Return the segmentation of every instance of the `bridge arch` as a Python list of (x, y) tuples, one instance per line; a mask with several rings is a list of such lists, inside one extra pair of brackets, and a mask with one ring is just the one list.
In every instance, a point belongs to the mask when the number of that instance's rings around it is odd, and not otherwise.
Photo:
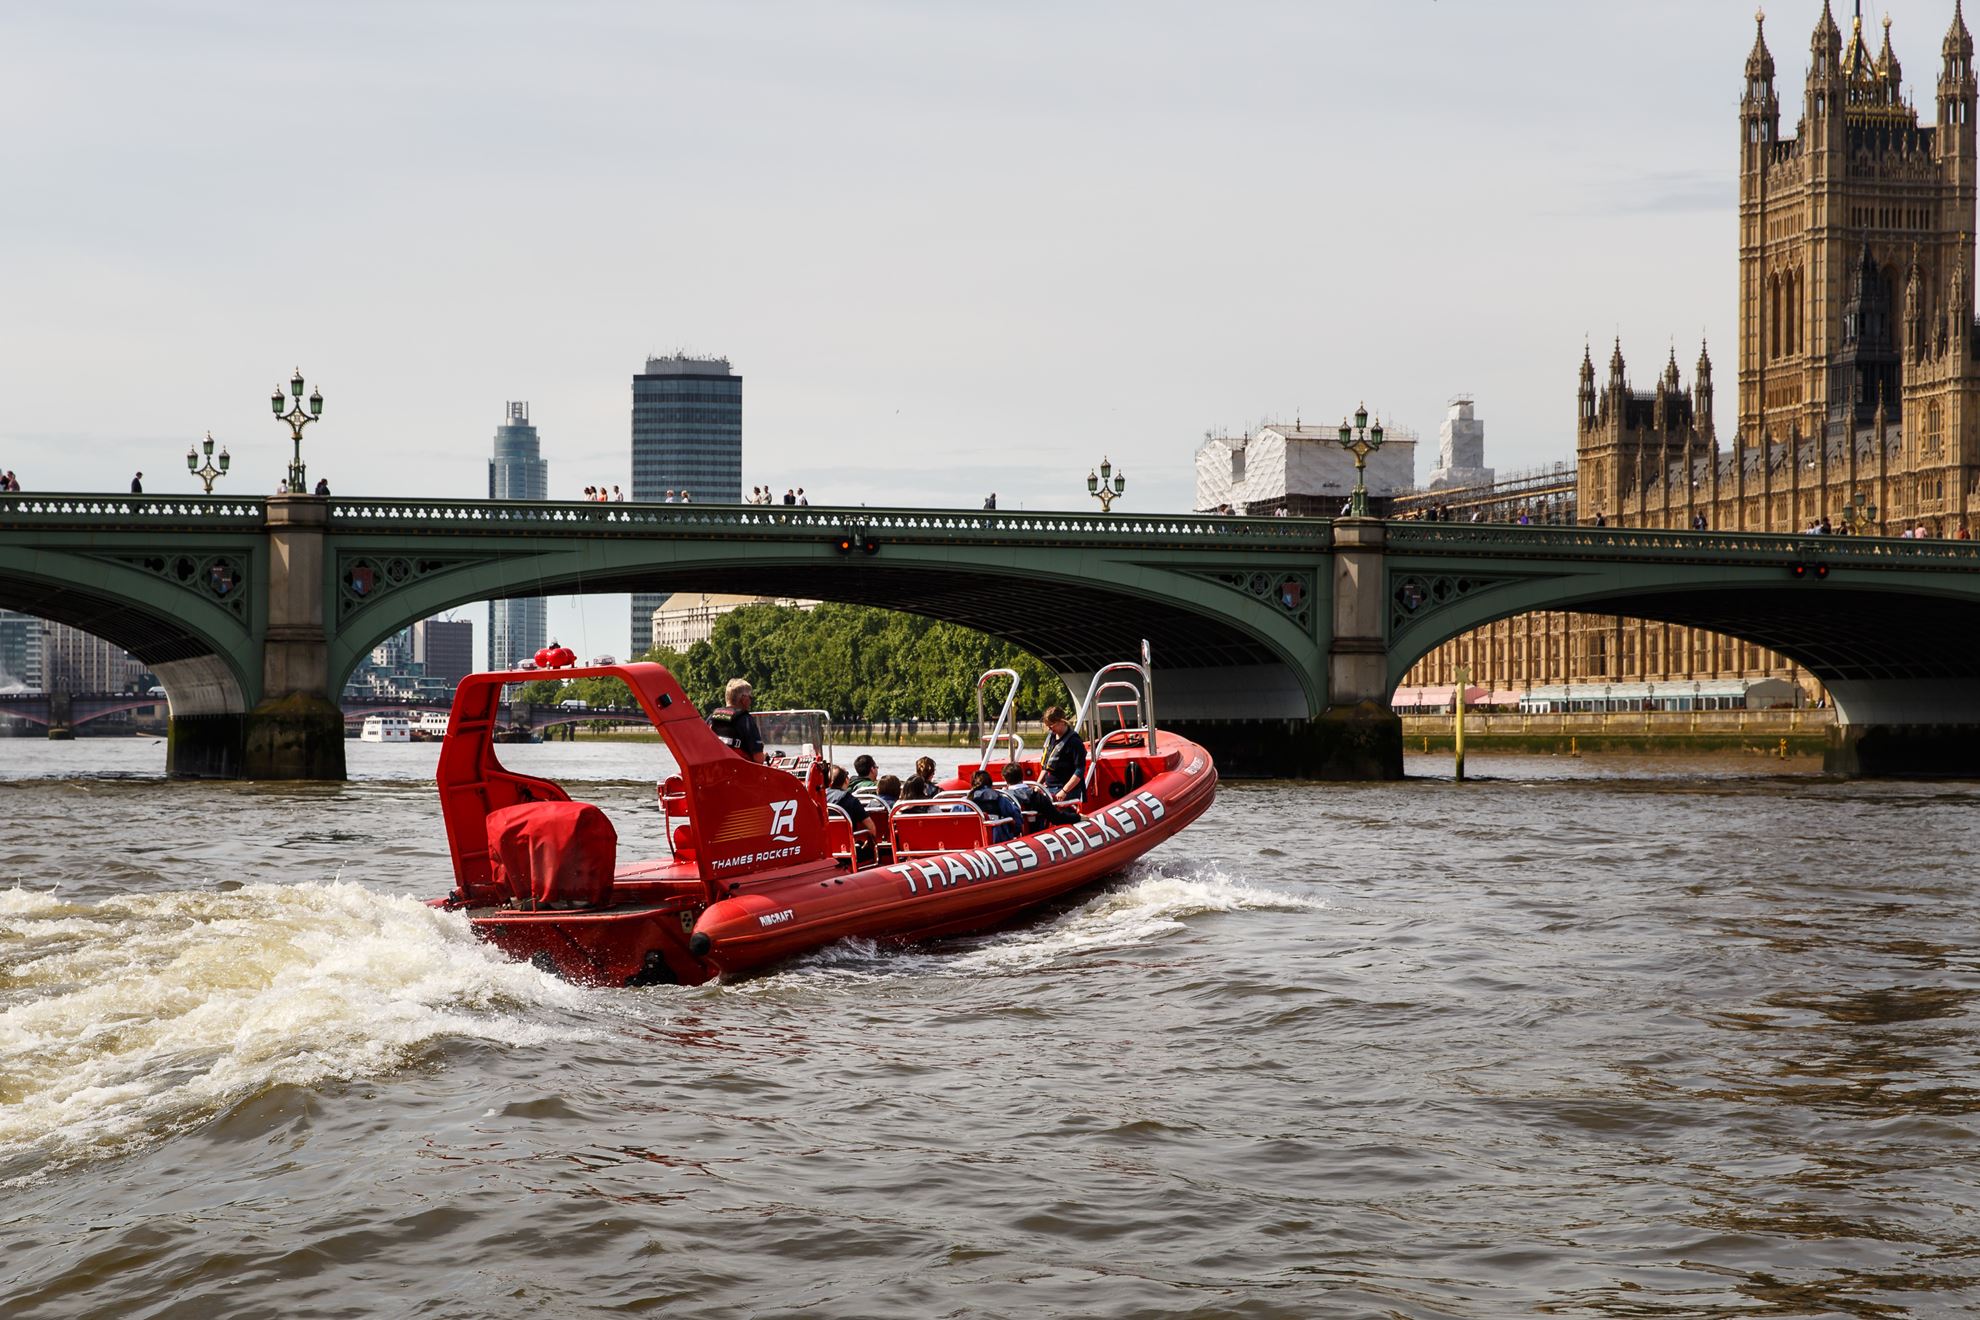
[(1687, 562), (1678, 573), (1660, 561), (1533, 565), (1501, 564), (1473, 573), (1444, 560), (1394, 556), (1385, 568), (1390, 634), (1388, 681), (1392, 692), (1410, 668), (1441, 643), (1498, 620), (1541, 611), (1612, 615), (1697, 628), (1758, 645), (1794, 660), (1826, 685), (1844, 726), (1913, 726), (1980, 725), (1980, 601), (1971, 588), (1971, 565), (1938, 563), (1921, 556), (1915, 564), (1866, 568), (1829, 560), (1840, 553), (1835, 546), (1796, 546), (1777, 536), (1771, 554), (1718, 563)]
[(249, 585), (264, 571), (265, 553), (257, 536), (227, 542), (195, 541), (169, 554), (109, 555), (60, 544), (0, 545), (0, 605), (97, 636), (129, 652), (159, 677), (174, 715), (173, 774), (237, 775), (241, 723), (260, 693), (259, 603)]
[[(331, 691), (337, 692), (364, 653), (409, 623), (463, 605), (511, 596), (706, 591), (805, 598), (885, 607), (966, 626), (1023, 647), (1076, 685), (1101, 664), (1137, 654), (1141, 638), (1149, 638), (1160, 666), (1163, 715), (1203, 719), (1306, 719), (1325, 705), (1324, 628), (1327, 575), (1322, 551), (1298, 578), (1296, 609), (1275, 592), (1289, 569), (1283, 556), (1233, 557), (1203, 574), (1153, 562), (1131, 545), (1067, 549), (1050, 558), (1014, 553), (1012, 547), (890, 537), (873, 554), (840, 552), (823, 532), (814, 540), (600, 540), (419, 567), (400, 556), (401, 579), (381, 591), (382, 556), (353, 539), (325, 557), (339, 566), (329, 589), (341, 613), (330, 656)], [(1252, 575), (1265, 580), (1266, 592), (1250, 590)]]

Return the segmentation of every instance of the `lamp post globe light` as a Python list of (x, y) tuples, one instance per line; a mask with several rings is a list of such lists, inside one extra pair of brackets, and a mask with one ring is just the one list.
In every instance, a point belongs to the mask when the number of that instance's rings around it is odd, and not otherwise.
[(1368, 412), (1364, 404), (1357, 407), (1352, 427), (1345, 416), (1339, 429), (1338, 438), (1340, 445), (1354, 456), (1356, 468), (1356, 483), (1350, 500), (1349, 517), (1368, 517), (1369, 511), (1365, 481), (1366, 456), (1380, 448), (1384, 440), (1384, 432), (1378, 418), (1370, 427)]
[(1852, 500), (1844, 505), (1841, 514), (1842, 520), (1849, 534), (1859, 536), (1872, 535), (1878, 512), (1877, 505), (1867, 502), (1863, 493), (1857, 492)]
[(218, 455), (216, 468), (214, 454), (215, 442), (209, 430), (205, 436), (202, 447), (205, 463), (201, 464), (201, 452), (190, 446), (186, 457), (189, 471), (203, 480), (205, 494), (212, 495), (215, 480), (226, 473), (230, 465), (230, 457), (223, 445)]
[(1112, 502), (1123, 493), (1125, 485), (1124, 473), (1115, 471), (1109, 459), (1104, 456), (1097, 472), (1090, 470), (1087, 480), (1088, 493), (1100, 502), (1103, 513), (1110, 512)]
[(320, 419), (323, 408), (323, 398), (319, 390), (311, 391), (305, 412), (303, 397), (305, 380), (298, 367), (288, 385), (294, 404), (288, 412), (284, 412), (285, 399), (281, 386), (277, 386), (271, 396), (272, 411), (277, 419), (288, 424), (291, 430), (294, 449), (286, 484), (286, 493), (296, 495), (307, 494), (306, 470), (300, 455), (300, 443), (304, 428), (313, 421)]

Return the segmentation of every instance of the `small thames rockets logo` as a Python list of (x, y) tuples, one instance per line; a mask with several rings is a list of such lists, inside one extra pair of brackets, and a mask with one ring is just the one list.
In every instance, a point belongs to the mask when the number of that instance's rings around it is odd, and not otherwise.
[(788, 842), (796, 840), (795, 820), (797, 803), (795, 799), (771, 802), (770, 806), (772, 818), (770, 834), (774, 840)]

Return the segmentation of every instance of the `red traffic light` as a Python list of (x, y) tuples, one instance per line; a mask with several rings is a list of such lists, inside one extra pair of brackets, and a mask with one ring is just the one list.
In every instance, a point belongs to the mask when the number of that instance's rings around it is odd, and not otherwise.
[(842, 554), (849, 554), (855, 543), (855, 538), (849, 533), (842, 533), (836, 540), (835, 545), (838, 552)]
[(877, 554), (880, 548), (880, 544), (876, 538), (868, 534), (862, 541), (862, 551), (869, 556)]
[(1813, 564), (1801, 563), (1792, 564), (1791, 571), (1792, 575), (1798, 580), (1812, 577), (1818, 580), (1825, 579), (1829, 573), (1829, 566), (1825, 563), (1818, 562)]

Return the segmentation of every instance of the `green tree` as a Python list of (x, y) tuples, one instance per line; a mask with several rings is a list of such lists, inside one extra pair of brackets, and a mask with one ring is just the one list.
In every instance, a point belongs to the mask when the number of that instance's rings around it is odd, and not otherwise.
[[(873, 607), (827, 603), (809, 611), (769, 604), (744, 606), (717, 619), (708, 640), (695, 643), (684, 655), (648, 653), (671, 669), (690, 696), (703, 710), (719, 703), (728, 679), (746, 676), (751, 682), (759, 709), (818, 708), (839, 720), (960, 719), (974, 716), (976, 680), (985, 669), (1008, 668), (1021, 674), (1019, 708), (1032, 719), (1044, 705), (1068, 700), (1062, 683), (1045, 664), (1016, 646), (960, 626)], [(1002, 700), (1001, 686), (988, 695), (993, 702)]]

